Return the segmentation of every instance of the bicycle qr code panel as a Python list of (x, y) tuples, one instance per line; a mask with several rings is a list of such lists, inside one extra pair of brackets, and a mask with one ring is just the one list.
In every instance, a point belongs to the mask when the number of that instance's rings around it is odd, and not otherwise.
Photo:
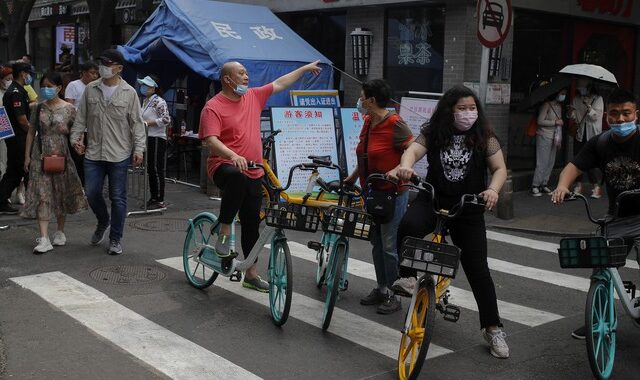
[(603, 237), (588, 237), (586, 238), (569, 238), (561, 239), (558, 251), (560, 264), (561, 268), (584, 268), (615, 267), (624, 266), (626, 262), (627, 248), (624, 244), (623, 239), (607, 239)]
[(401, 265), (405, 267), (432, 274), (447, 277), (454, 278), (457, 272), (460, 254), (460, 250), (457, 246), (432, 242), (411, 237), (408, 237), (403, 240)]
[(346, 237), (364, 240), (370, 240), (370, 232), (372, 224), (372, 220), (370, 215), (360, 210), (345, 207), (335, 206), (330, 207), (325, 216), (322, 227), (324, 232), (339, 234)]
[(319, 208), (299, 204), (287, 203), (270, 203), (266, 210), (265, 221), (267, 225), (278, 228), (296, 230), (306, 232), (316, 232), (319, 226), (320, 220), (320, 212)]

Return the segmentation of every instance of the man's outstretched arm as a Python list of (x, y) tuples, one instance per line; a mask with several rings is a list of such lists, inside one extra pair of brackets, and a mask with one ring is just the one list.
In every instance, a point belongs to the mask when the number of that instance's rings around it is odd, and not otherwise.
[(319, 61), (315, 61), (299, 68), (291, 72), (280, 77), (272, 82), (273, 88), (273, 93), (277, 93), (282, 91), (286, 89), (295, 83), (301, 76), (307, 72), (310, 72), (317, 76), (321, 72), (322, 68), (319, 67)]

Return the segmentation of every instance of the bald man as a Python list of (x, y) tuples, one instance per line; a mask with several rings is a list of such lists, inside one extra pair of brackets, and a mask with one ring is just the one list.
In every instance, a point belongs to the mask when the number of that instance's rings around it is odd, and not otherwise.
[[(201, 114), (199, 137), (207, 144), (210, 154), (208, 161), (208, 174), (222, 191), (222, 199), (219, 217), (220, 229), (215, 249), (220, 257), (229, 256), (229, 242), (230, 226), (235, 216), (239, 214), (242, 228), (241, 245), (245, 258), (249, 255), (259, 236), (259, 215), (262, 199), (261, 186), (262, 170), (248, 170), (248, 162), (262, 162), (262, 145), (260, 129), (260, 115), (269, 97), (288, 88), (307, 72), (317, 75), (321, 70), (317, 61), (299, 68), (262, 87), (248, 88), (249, 76), (245, 67), (238, 62), (229, 62), (224, 64), (219, 75), (223, 90), (207, 102)], [(244, 287), (267, 293), (270, 285), (258, 276), (255, 263), (246, 272), (242, 283)]]

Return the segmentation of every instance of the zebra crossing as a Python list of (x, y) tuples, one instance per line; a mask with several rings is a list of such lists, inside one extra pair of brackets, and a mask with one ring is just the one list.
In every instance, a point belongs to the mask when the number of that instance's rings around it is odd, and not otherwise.
[[(11, 278), (14, 283), (34, 293), (58, 310), (66, 314), (94, 333), (169, 378), (180, 379), (196, 378), (255, 379), (265, 376), (258, 371), (246, 369), (235, 357), (224, 357), (215, 352), (215, 346), (204, 346), (190, 340), (171, 330), (171, 326), (164, 326), (119, 303), (104, 293), (64, 273), (58, 271)], [(356, 346), (384, 356), (391, 366), (396, 359), (400, 336), (399, 329), (342, 308), (339, 301), (335, 309), (329, 333)], [(561, 272), (560, 268), (548, 270), (490, 257), (489, 266), (493, 272), (535, 282), (550, 293), (560, 288), (586, 293), (589, 286), (589, 278)], [(561, 320), (567, 316), (555, 310), (545, 310), (527, 305), (528, 297), (524, 294), (519, 302), (497, 300), (502, 319), (530, 328), (534, 328)], [(320, 329), (324, 300), (294, 291), (290, 318), (312, 329)], [(557, 248), (557, 244), (488, 231), (490, 241), (531, 248), (538, 255), (545, 255)], [(241, 287), (239, 283), (232, 282), (220, 277), (211, 287), (227, 292), (266, 309), (270, 306), (267, 296)], [(371, 284), (375, 279), (375, 271), (371, 263), (350, 257), (348, 265), (351, 282)], [(473, 294), (468, 290), (451, 285), (451, 302), (467, 310), (472, 314), (478, 311)], [(315, 264), (315, 252), (298, 242), (288, 241), (294, 263)], [(436, 335), (429, 346), (428, 360), (457, 352), (450, 343)], [(169, 270), (183, 271), (182, 256), (176, 256), (155, 260)], [(638, 268), (634, 260), (630, 268)], [(398, 314), (397, 320), (402, 319), (404, 315)]]

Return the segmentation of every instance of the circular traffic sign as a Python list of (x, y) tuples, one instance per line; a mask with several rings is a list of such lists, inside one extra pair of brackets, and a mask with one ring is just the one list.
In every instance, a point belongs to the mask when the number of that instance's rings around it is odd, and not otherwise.
[(478, 0), (477, 9), (477, 35), (481, 44), (489, 48), (494, 48), (500, 45), (506, 38), (510, 29), (512, 21), (512, 7), (511, 0)]

